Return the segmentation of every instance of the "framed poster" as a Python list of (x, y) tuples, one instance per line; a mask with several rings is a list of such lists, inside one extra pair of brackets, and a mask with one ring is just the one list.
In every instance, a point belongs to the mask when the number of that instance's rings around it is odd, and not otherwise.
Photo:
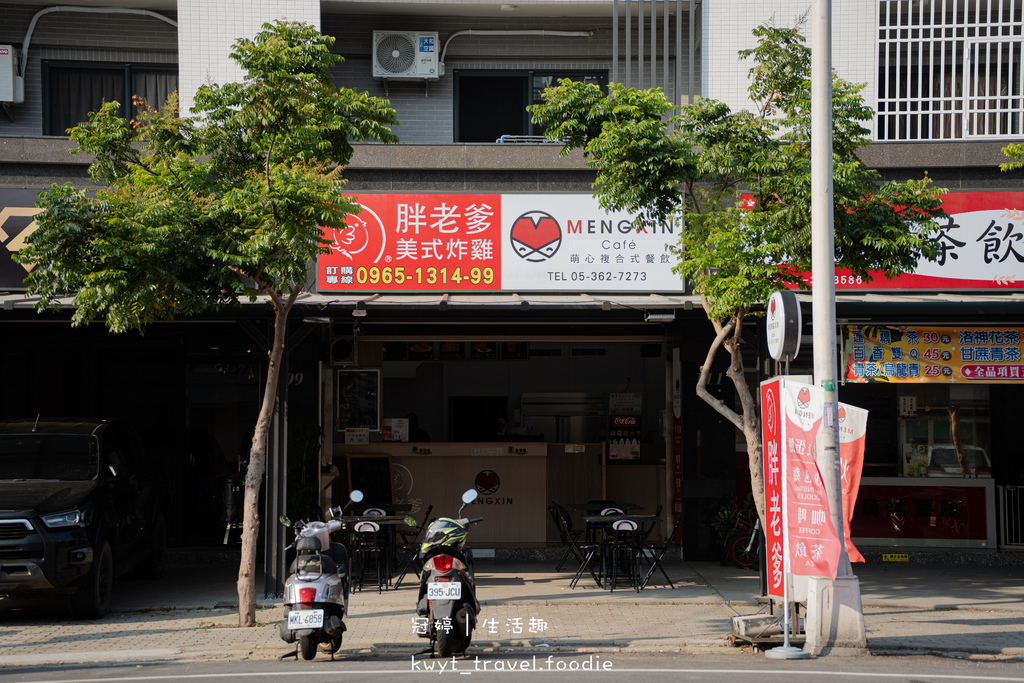
[(373, 431), (381, 431), (381, 417), (380, 390), (381, 378), (379, 369), (337, 369), (335, 385), (335, 431), (340, 432), (353, 428), (364, 428)]

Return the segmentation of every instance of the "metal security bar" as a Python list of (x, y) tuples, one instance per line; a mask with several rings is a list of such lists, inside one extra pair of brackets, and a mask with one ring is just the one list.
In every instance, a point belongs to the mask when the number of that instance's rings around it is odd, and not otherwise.
[(930, 140), (1004, 138), (1020, 135), (1024, 120), (1024, 75), (1021, 68), (1024, 39), (1023, 0), (879, 0), (877, 140)]
[(1024, 487), (1016, 486), (998, 486), (1000, 538), (999, 548), (1014, 547), (1024, 549)]

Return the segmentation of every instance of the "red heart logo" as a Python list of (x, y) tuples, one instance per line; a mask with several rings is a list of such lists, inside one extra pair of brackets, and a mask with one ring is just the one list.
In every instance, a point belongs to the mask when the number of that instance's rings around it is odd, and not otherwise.
[(805, 404), (809, 402), (810, 396), (809, 390), (806, 388), (802, 388), (798, 394), (798, 400), (801, 404)]
[(775, 314), (776, 304), (776, 299), (772, 298), (770, 301), (769, 310), (771, 314)]
[(496, 472), (489, 470), (479, 472), (475, 479), (475, 485), (478, 491), (486, 495), (494, 493), (498, 488), (500, 484), (500, 479)]
[(840, 407), (838, 411), (838, 417), (840, 421), (844, 421), (846, 416), (846, 412), (844, 408)]
[(528, 217), (521, 217), (514, 223), (511, 233), (511, 238), (534, 250), (538, 250), (560, 239), (561, 233), (557, 223), (552, 217), (541, 217), (536, 223)]

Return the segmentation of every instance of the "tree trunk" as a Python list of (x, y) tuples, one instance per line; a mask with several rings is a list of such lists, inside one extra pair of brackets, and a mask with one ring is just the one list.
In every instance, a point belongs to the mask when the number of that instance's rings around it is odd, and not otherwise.
[(252, 627), (255, 623), (255, 577), (257, 544), (260, 522), (258, 511), (259, 494), (266, 468), (267, 438), (276, 400), (287, 325), (287, 316), (294, 298), (294, 294), (284, 306), (276, 297), (274, 307), (275, 313), (273, 342), (268, 353), (269, 362), (261, 408), (254, 432), (245, 482), (243, 510), (243, 523), (241, 541), (241, 558), (237, 584), (239, 603), (239, 627)]
[(964, 451), (961, 438), (959, 432), (960, 425), (959, 412), (959, 405), (952, 404), (946, 408), (950, 418), (951, 439), (961, 471), (963, 476), (968, 477), (975, 474)]

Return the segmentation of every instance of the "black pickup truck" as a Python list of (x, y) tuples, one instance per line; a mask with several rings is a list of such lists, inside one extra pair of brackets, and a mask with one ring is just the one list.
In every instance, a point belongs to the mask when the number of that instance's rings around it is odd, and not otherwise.
[(167, 529), (160, 507), (159, 488), (134, 430), (125, 422), (101, 420), (36, 420), (0, 420), (0, 609), (36, 599), (69, 596), (74, 615), (88, 619), (103, 616), (109, 609), (114, 578), (131, 568), (144, 578), (157, 578), (161, 569)]

